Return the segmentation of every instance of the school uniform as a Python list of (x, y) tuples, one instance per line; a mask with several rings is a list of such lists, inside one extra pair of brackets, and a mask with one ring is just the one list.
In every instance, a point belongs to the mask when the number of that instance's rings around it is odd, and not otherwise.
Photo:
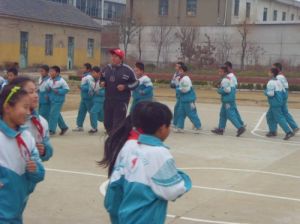
[(224, 130), (226, 127), (227, 120), (230, 120), (234, 126), (238, 129), (242, 128), (244, 126), (243, 125), (238, 117), (237, 112), (235, 100), (235, 90), (232, 86), (231, 80), (226, 76), (222, 79), (220, 86), (217, 91), (221, 96), (221, 101), (222, 103), (220, 111), (219, 120), (219, 127), (218, 125), (219, 130)]
[(168, 201), (173, 201), (175, 200), (191, 189), (192, 184), (190, 179), (184, 172), (180, 171), (176, 168), (174, 160), (168, 149), (161, 140), (153, 136), (140, 134), (138, 140), (128, 140), (123, 147), (118, 156), (110, 180), (105, 198), (105, 207), (109, 214), (112, 224), (163, 224), (166, 218)]
[(43, 117), (48, 121), (49, 121), (50, 106), (50, 102), (48, 93), (47, 88), (47, 83), (50, 78), (49, 76), (44, 76), (46, 77), (40, 77), (38, 83), (39, 104), (39, 114)]
[(299, 128), (298, 125), (291, 114), (289, 113), (288, 106), (288, 101), (289, 89), (289, 85), (287, 80), (283, 73), (280, 73), (276, 78), (281, 82), (285, 90), (285, 93), (283, 98), (283, 102), (282, 111), (284, 116), (287, 121), (289, 126), (294, 130)]
[(49, 130), (52, 134), (56, 132), (57, 124), (63, 130), (68, 128), (68, 127), (65, 123), (61, 114), (61, 110), (64, 103), (66, 94), (69, 92), (69, 87), (66, 81), (59, 75), (58, 76), (54, 78), (55, 79), (50, 78), (47, 83), (47, 87), (49, 95), (50, 103), (51, 103), (50, 108), (51, 108), (49, 116)]
[(175, 127), (177, 126), (178, 118), (179, 99), (180, 94), (178, 90), (177, 91), (178, 84), (179, 86), (179, 82), (180, 74), (176, 72), (173, 76), (172, 80), (171, 81), (170, 87), (174, 89), (175, 89), (176, 97), (176, 102), (174, 108), (173, 118), (173, 122), (172, 122)]
[(194, 89), (193, 90), (191, 79), (187, 76), (185, 75), (180, 77), (179, 82), (177, 89), (179, 96), (178, 118), (177, 123), (177, 128), (182, 129), (184, 128), (184, 122), (186, 117), (188, 117), (191, 121), (197, 130), (201, 128), (201, 122), (199, 116), (198, 116), (196, 107), (195, 103), (196, 99), (196, 95)]
[(271, 133), (276, 133), (277, 129), (277, 124), (279, 124), (286, 134), (291, 133), (291, 129), (290, 129), (283, 113), (282, 108), (283, 107), (286, 95), (285, 89), (281, 82), (276, 78), (272, 78), (268, 83), (264, 93), (267, 96), (269, 104), (269, 109), (266, 116), (269, 129)]
[(144, 75), (138, 79), (139, 81), (139, 85), (132, 93), (133, 100), (130, 111), (133, 111), (134, 107), (139, 103), (145, 101), (152, 101), (153, 99), (153, 84), (151, 80), (147, 75)]
[(1, 75), (0, 78), (0, 92), (4, 86), (4, 85), (6, 82), (6, 81)]
[(31, 133), (37, 144), (43, 144), (45, 149), (45, 153), (44, 155), (40, 155), (41, 160), (43, 161), (47, 161), (52, 157), (53, 153), (53, 148), (50, 142), (49, 133), (48, 122), (41, 116), (35, 111), (33, 111), (29, 117), (25, 125), (28, 129), (29, 132)]
[(100, 86), (100, 80), (95, 80), (92, 76), (93, 80), (90, 83), (90, 94), (92, 97), (92, 105), (90, 111), (90, 119), (92, 128), (97, 130), (98, 125), (98, 121), (103, 122), (104, 120), (104, 111), (103, 109), (105, 97), (105, 89)]
[(89, 72), (85, 72), (87, 73), (84, 73), (82, 78), (80, 87), (81, 99), (78, 112), (77, 119), (76, 121), (77, 127), (83, 127), (83, 125), (87, 112), (89, 112), (91, 108), (92, 104), (92, 98), (89, 94), (89, 83), (92, 78), (91, 73)]
[[(227, 76), (229, 79), (231, 83), (231, 89), (235, 94), (236, 95), (237, 90), (238, 86), (238, 82), (237, 78), (234, 73), (229, 73)], [(241, 123), (243, 127), (244, 125), (244, 121), (242, 119), (237, 107), (237, 105), (235, 106), (236, 114), (237, 118), (240, 124)], [(236, 101), (234, 102), (236, 105)], [(234, 98), (236, 99), (236, 97)]]
[[(13, 130), (2, 120), (0, 120), (0, 194), (0, 223), (22, 224), (22, 215), (28, 200), (29, 196), (33, 191), (37, 183), (44, 180), (45, 170), (40, 159), (38, 151), (34, 140), (31, 134), (23, 127), (18, 128), (18, 130)], [(31, 173), (26, 170), (26, 163), (30, 160), (35, 162), (37, 166), (37, 172)]]

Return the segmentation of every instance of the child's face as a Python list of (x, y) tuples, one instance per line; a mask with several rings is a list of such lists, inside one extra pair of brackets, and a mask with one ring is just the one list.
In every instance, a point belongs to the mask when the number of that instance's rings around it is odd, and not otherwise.
[(27, 82), (25, 86), (24, 85), (24, 90), (27, 92), (30, 99), (30, 109), (32, 110), (37, 108), (38, 106), (39, 98), (37, 92), (36, 85), (32, 82)]
[(44, 77), (48, 75), (48, 72), (46, 70), (42, 69), (39, 70), (39, 71), (42, 77), (43, 76)]
[(162, 125), (156, 133), (155, 136), (162, 140), (163, 141), (169, 136), (170, 132), (170, 126), (164, 125), (163, 126)]
[(49, 73), (51, 78), (55, 78), (57, 76), (57, 72), (53, 69), (52, 70), (51, 68)]
[(93, 78), (98, 79), (101, 77), (101, 72), (92, 71), (92, 74)]
[(224, 70), (223, 69), (219, 69), (219, 74), (220, 76), (224, 76), (225, 74)]
[(26, 96), (24, 96), (13, 106), (8, 105), (8, 104), (4, 106), (4, 109), (5, 113), (10, 121), (12, 123), (17, 126), (24, 125), (26, 121), (28, 116), (30, 115), (30, 98), (27, 94)]
[(111, 57), (112, 64), (117, 65), (121, 64), (122, 62), (122, 61), (119, 56), (115, 55), (117, 54), (112, 54)]
[(181, 67), (179, 64), (175, 64), (175, 69), (178, 73)]
[(141, 77), (143, 75), (143, 71), (136, 67), (134, 69), (135, 74), (139, 77)]
[(8, 82), (10, 82), (16, 78), (15, 74), (11, 72), (8, 72), (7, 74), (7, 78)]
[(269, 70), (268, 75), (271, 79), (273, 76), (274, 76), (272, 72), (270, 71), (272, 70)]

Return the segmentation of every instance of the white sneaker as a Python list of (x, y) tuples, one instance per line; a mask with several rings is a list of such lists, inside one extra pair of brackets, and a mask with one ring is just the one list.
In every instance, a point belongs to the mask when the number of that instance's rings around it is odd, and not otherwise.
[(194, 128), (193, 130), (194, 134), (200, 134), (200, 131), (203, 129), (199, 128)]
[(176, 133), (184, 133), (184, 130), (179, 128), (175, 128), (172, 130)]
[(83, 132), (84, 131), (83, 127), (77, 127), (71, 131), (75, 132)]

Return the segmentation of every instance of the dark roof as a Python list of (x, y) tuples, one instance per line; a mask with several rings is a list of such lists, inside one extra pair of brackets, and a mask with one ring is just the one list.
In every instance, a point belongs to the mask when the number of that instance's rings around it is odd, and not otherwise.
[(24, 20), (33, 20), (33, 21), (50, 23), (66, 25), (73, 26), (77, 26), (89, 29), (100, 29), (100, 25), (97, 24), (92, 18), (85, 14), (75, 7), (71, 5), (67, 4), (61, 4), (49, 1), (41, 0), (0, 0), (0, 16), (5, 16), (23, 19)]

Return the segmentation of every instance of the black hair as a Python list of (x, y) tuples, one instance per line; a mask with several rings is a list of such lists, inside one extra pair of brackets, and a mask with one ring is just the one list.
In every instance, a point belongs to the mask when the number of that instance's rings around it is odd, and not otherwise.
[(277, 62), (272, 65), (280, 71), (278, 72), (282, 71), (282, 64), (278, 62)]
[(92, 65), (89, 63), (85, 63), (84, 66), (87, 70), (92, 70)]
[(229, 70), (227, 66), (224, 65), (219, 68), (224, 71), (226, 75), (227, 74), (229, 73)]
[[(0, 115), (2, 118), (3, 114), (3, 110), (4, 104), (7, 99), (7, 98), (10, 94), (13, 88), (17, 86), (16, 85), (8, 84), (10, 85), (6, 85), (3, 89), (0, 96)], [(27, 95), (27, 92), (23, 89), (22, 88), (19, 90), (11, 96), (11, 97), (7, 102), (8, 105), (13, 106), (23, 97)]]
[(21, 88), (25, 88), (23, 87), (27, 84), (25, 83), (31, 82), (35, 84), (35, 81), (27, 76), (20, 76), (10, 82), (10, 84), (16, 86), (20, 86)]
[(142, 130), (144, 134), (154, 135), (159, 128), (164, 125), (168, 127), (170, 126), (172, 118), (172, 113), (170, 109), (165, 105), (158, 102), (142, 102), (137, 104), (132, 112), (123, 122), (118, 128), (112, 131), (112, 132), (105, 142), (104, 157), (99, 163), (101, 166), (108, 167), (108, 176), (110, 177), (113, 171), (114, 166), (119, 153), (126, 142), (128, 138), (130, 132), (134, 127)]
[(278, 73), (279, 75), (279, 70), (276, 68), (271, 68), (270, 71), (273, 75), (273, 77), (277, 77)]
[(48, 74), (49, 70), (49, 66), (45, 64), (45, 65), (40, 66), (40, 69), (42, 69), (46, 71)]
[(101, 71), (100, 67), (96, 66), (95, 65), (92, 69), (92, 71), (97, 72), (97, 73), (101, 72)]
[(50, 68), (56, 71), (56, 73), (60, 73), (61, 71), (59, 66), (53, 66)]
[(136, 67), (142, 71), (146, 70), (145, 69), (144, 63), (140, 62), (136, 62), (135, 67)]
[(175, 64), (178, 64), (181, 68), (186, 65), (185, 64), (185, 63), (181, 61), (179, 61)]
[(188, 71), (188, 67), (184, 64), (183, 65), (182, 63), (181, 68), (184, 72), (187, 72)]
[(226, 61), (224, 64), (225, 66), (231, 68), (232, 70), (233, 66), (232, 63), (230, 61)]
[(10, 67), (7, 71), (7, 73), (12, 73), (16, 76), (18, 76), (18, 72), (17, 68), (13, 67), (11, 69)]

